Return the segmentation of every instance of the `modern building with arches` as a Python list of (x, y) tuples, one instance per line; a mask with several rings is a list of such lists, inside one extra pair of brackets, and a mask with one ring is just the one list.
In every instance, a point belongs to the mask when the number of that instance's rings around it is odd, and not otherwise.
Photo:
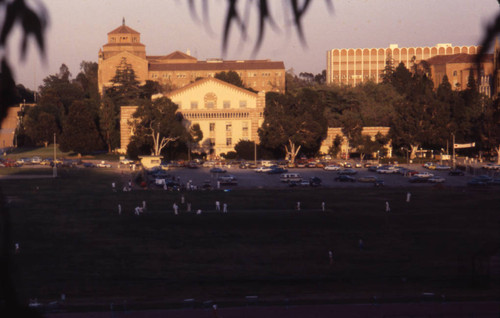
[(479, 46), (454, 46), (450, 43), (441, 43), (431, 47), (407, 47), (401, 48), (396, 44), (392, 44), (387, 48), (352, 48), (334, 49), (327, 51), (327, 76), (326, 80), (328, 84), (338, 84), (354, 86), (370, 80), (376, 83), (382, 82), (381, 76), (386, 65), (386, 61), (389, 57), (393, 59), (393, 64), (395, 68), (402, 61), (407, 68), (411, 68), (412, 64), (438, 56), (453, 55), (463, 53), (471, 55), (477, 54), (480, 48)]

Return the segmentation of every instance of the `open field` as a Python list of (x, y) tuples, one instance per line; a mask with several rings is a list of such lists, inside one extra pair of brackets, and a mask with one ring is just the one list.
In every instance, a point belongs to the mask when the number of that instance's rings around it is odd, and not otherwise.
[[(20, 253), (13, 255), (15, 284), (22, 299), (37, 298), (43, 302), (59, 299), (61, 294), (66, 294), (68, 304), (84, 306), (105, 305), (118, 300), (151, 305), (182, 303), (183, 299), (194, 298), (198, 301), (214, 300), (238, 303), (247, 295), (258, 295), (260, 300), (278, 303), (284, 299), (292, 301), (316, 300), (327, 301), (358, 299), (397, 299), (417, 297), (423, 293), (446, 295), (447, 299), (497, 299), (499, 291), (498, 265), (492, 265), (492, 257), (500, 253), (500, 195), (498, 188), (482, 189), (435, 187), (367, 187), (294, 189), (290, 188), (242, 189), (229, 191), (187, 192), (183, 194), (194, 210), (203, 209), (201, 216), (185, 212), (186, 204), (181, 204), (181, 194), (159, 190), (111, 191), (111, 182), (118, 180), (126, 181), (130, 177), (113, 170), (83, 169), (60, 169), (58, 179), (1, 180), (0, 185), (10, 204), (13, 240), (20, 243)], [(229, 214), (214, 211), (216, 199), (229, 205)], [(147, 201), (148, 212), (135, 217), (133, 209)], [(180, 205), (181, 215), (175, 216), (171, 210), (174, 202)], [(385, 213), (385, 201), (391, 202), (391, 213)], [(327, 212), (320, 212), (321, 201), (326, 201)], [(412, 192), (411, 203), (405, 202), (407, 190)], [(328, 250), (333, 250), (333, 264), (329, 265)], [(361, 237), (366, 247), (361, 251), (357, 243)], [(294, 210), (297, 201), (301, 202), (301, 211)], [(118, 204), (122, 205), (122, 215), (118, 215)]]

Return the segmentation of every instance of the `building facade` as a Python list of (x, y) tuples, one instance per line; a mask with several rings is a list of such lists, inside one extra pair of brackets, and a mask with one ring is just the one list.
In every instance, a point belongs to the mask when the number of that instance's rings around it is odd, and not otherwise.
[[(261, 92), (257, 94), (214, 78), (205, 78), (164, 95), (178, 105), (178, 110), (183, 116), (185, 125), (188, 128), (195, 124), (199, 125), (203, 134), (203, 139), (199, 144), (199, 148), (194, 150), (217, 156), (234, 150), (234, 146), (241, 140), (245, 140), (259, 142), (258, 129), (262, 124), (265, 105), (265, 93)], [(121, 108), (121, 151), (125, 153), (132, 133), (130, 122), (137, 106), (126, 106)]]
[(111, 79), (115, 76), (116, 70), (124, 58), (132, 66), (139, 82), (143, 85), (147, 79), (155, 81), (170, 89), (177, 89), (192, 83), (197, 79), (211, 77), (220, 72), (234, 71), (239, 74), (245, 86), (258, 91), (264, 91), (285, 92), (285, 69), (283, 61), (259, 60), (237, 60), (233, 61), (218, 59), (208, 59), (204, 61), (199, 61), (188, 53), (176, 51), (170, 54), (162, 56), (147, 56), (146, 51), (146, 46), (141, 43), (140, 33), (127, 26), (124, 21), (121, 26), (108, 33), (108, 41), (98, 52), (98, 80), (99, 90), (102, 94), (104, 88), (112, 85)]
[(491, 96), (491, 89), (493, 78), (494, 69), (493, 54), (485, 54), (480, 61), (479, 70), (479, 75), (476, 62), (478, 55), (474, 54), (459, 53), (459, 54), (436, 56), (426, 60), (430, 67), (431, 77), (435, 89), (441, 84), (444, 77), (446, 75), (453, 89), (458, 90), (463, 90), (467, 88), (468, 80), (471, 72), (476, 82), (479, 92), (489, 97)]
[[(350, 146), (347, 137), (343, 133), (341, 127), (329, 127), (327, 131), (327, 136), (323, 141), (320, 147), (320, 153), (324, 154), (328, 154), (330, 147), (332, 147), (334, 143), (335, 138), (338, 136), (342, 138), (342, 141), (340, 145), (340, 150), (338, 156), (345, 158), (350, 157), (345, 154), (356, 152), (356, 150), (354, 147)], [(364, 136), (370, 136), (374, 140), (376, 135), (380, 133), (383, 136), (388, 136), (391, 127), (363, 127), (361, 134)], [(387, 157), (392, 157), (392, 145), (390, 140), (385, 147), (387, 151)]]
[(337, 84), (354, 86), (367, 81), (371, 81), (378, 83), (382, 81), (382, 75), (388, 58), (392, 58), (394, 67), (403, 62), (409, 70), (414, 63), (419, 63), (420, 61), (429, 59), (435, 56), (452, 55), (461, 53), (470, 54), (476, 54), (479, 50), (479, 46), (453, 46), (449, 42), (431, 47), (419, 47), (399, 48), (397, 44), (392, 44), (387, 48), (334, 49), (327, 51), (327, 78), (326, 80), (328, 84)]

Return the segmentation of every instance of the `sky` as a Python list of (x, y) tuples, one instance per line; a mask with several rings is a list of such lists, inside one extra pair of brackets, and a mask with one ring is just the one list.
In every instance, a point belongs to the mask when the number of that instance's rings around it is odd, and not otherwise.
[[(226, 8), (226, 0), (209, 0), (208, 22), (197, 21), (191, 13), (187, 0), (27, 0), (28, 4), (35, 8), (43, 7), (48, 17), (48, 24), (45, 35), (46, 41), (45, 57), (41, 56), (33, 40), (30, 44), (27, 56), (23, 62), (19, 57), (20, 33), (17, 29), (9, 39), (7, 53), (13, 67), (16, 82), (35, 90), (47, 76), (56, 74), (63, 63), (67, 65), (74, 78), (79, 73), (81, 61), (97, 61), (99, 49), (107, 42), (107, 33), (121, 25), (124, 17), (126, 25), (141, 33), (141, 41), (146, 47), (146, 55), (166, 55), (177, 50), (185, 52), (189, 49), (192, 55), (200, 60), (211, 58), (238, 59), (269, 59), (275, 61), (283, 61), (287, 70), (292, 69), (297, 75), (301, 72), (319, 73), (326, 68), (326, 51), (336, 48), (384, 48), (396, 43), (401, 47), (432, 46), (438, 43), (451, 43), (455, 46), (478, 45), (481, 41), (485, 27), (491, 23), (500, 9), (497, 0), (331, 0), (332, 11), (325, 0), (314, 0), (303, 18), (303, 26), (306, 43), (301, 42), (288, 16), (284, 14), (287, 1), (271, 0), (271, 12), (275, 18), (276, 28), (267, 27), (263, 44), (257, 54), (252, 54), (257, 34), (256, 23), (250, 24), (246, 41), (235, 27), (232, 31), (227, 52), (223, 56), (222, 45), (222, 30)], [(194, 0), (197, 12), (202, 12), (202, 0)], [(257, 18), (254, 0), (254, 7), (249, 16), (251, 22)]]

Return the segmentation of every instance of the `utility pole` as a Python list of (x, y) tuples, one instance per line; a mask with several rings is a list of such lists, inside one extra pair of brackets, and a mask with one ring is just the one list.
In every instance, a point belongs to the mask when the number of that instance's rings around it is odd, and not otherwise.
[(53, 170), (53, 178), (56, 178), (57, 176), (57, 171), (56, 154), (56, 135), (54, 132), (54, 158), (53, 165), (54, 163)]
[(455, 163), (455, 136), (453, 132), (452, 135), (452, 144), (453, 152), (452, 157), (453, 155), (452, 160), (452, 166), (454, 170), (456, 166)]
[(256, 141), (254, 141), (254, 163), (256, 167), (257, 164), (257, 150)]

